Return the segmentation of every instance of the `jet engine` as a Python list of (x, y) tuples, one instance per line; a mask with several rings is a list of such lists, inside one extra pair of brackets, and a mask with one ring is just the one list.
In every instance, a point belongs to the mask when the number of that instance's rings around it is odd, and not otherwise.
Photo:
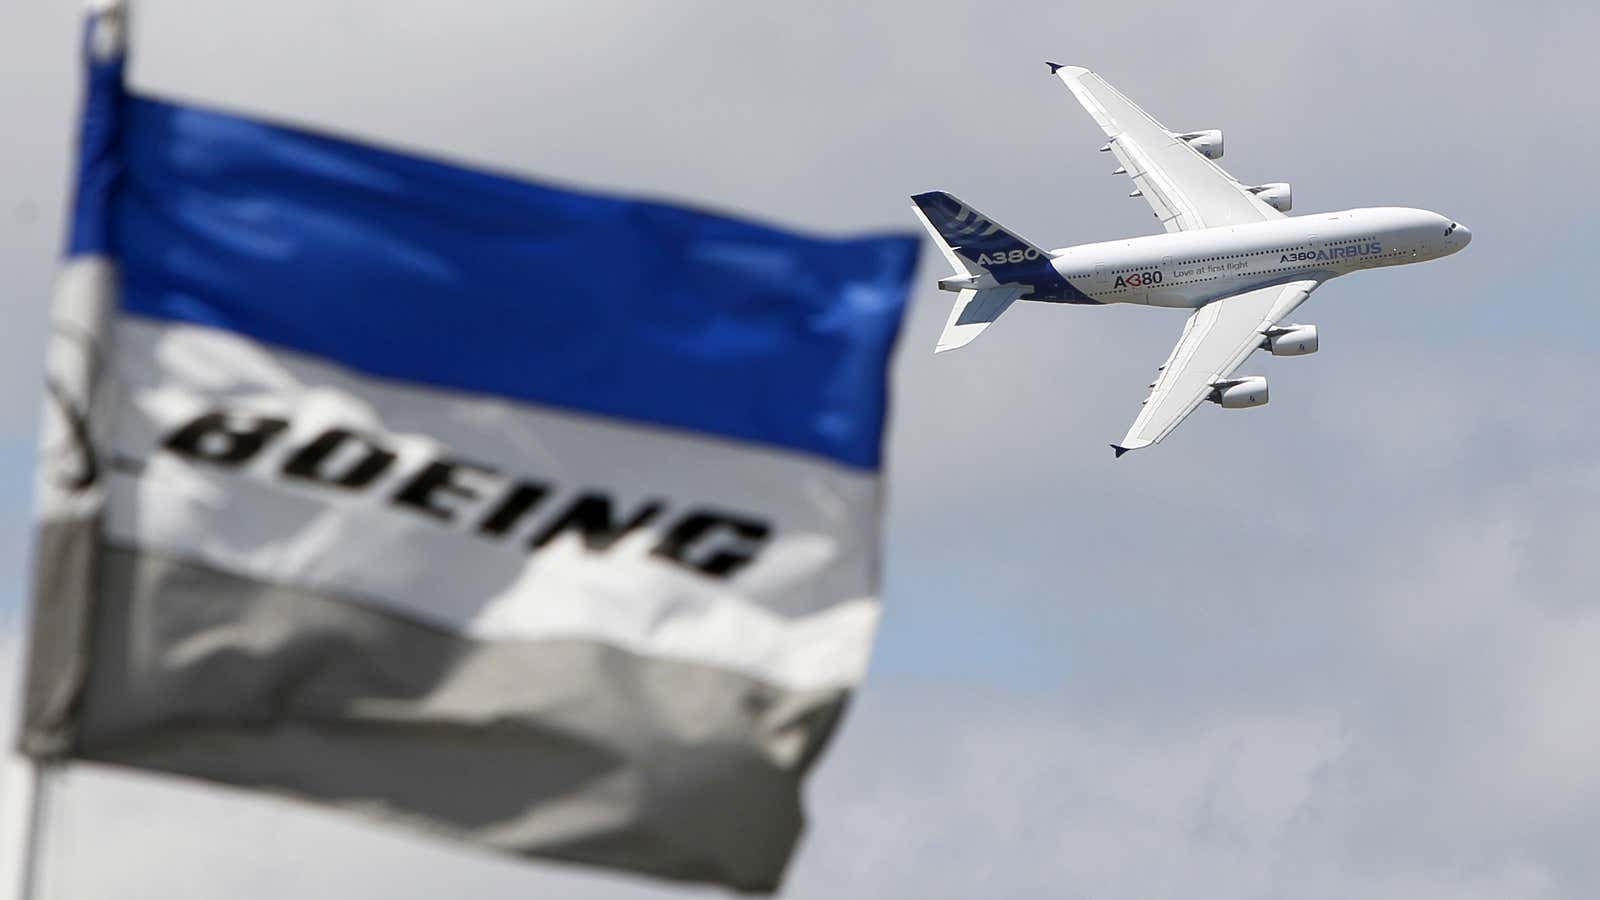
[(1222, 130), (1212, 129), (1181, 134), (1177, 136), (1186, 142), (1198, 152), (1209, 159), (1215, 160), (1223, 157), (1224, 151), (1224, 138)]
[(1318, 331), (1316, 325), (1304, 325), (1288, 324), (1273, 329), (1267, 333), (1264, 344), (1274, 356), (1292, 356), (1307, 355), (1317, 352), (1319, 345)]
[(1267, 379), (1262, 376), (1245, 376), (1245, 377), (1219, 382), (1214, 388), (1210, 399), (1228, 409), (1248, 408), (1266, 405), (1269, 399)]
[(1248, 189), (1264, 202), (1278, 211), (1286, 213), (1292, 209), (1292, 188), (1290, 184), (1281, 182), (1258, 185)]

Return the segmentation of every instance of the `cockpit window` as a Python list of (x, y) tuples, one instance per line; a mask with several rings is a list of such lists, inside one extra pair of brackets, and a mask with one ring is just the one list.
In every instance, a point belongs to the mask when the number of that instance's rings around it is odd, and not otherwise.
[(1445, 230), (1444, 235), (1448, 237), (1458, 228), (1458, 224), (1452, 221)]

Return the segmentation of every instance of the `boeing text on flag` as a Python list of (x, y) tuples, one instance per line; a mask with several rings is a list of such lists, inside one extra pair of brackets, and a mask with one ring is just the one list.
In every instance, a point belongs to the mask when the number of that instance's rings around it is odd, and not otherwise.
[(916, 254), (909, 236), (821, 239), (676, 206), (537, 185), (122, 91), (121, 51), (91, 54), (74, 233), (58, 299), (40, 493), (42, 521), (23, 750), (40, 759), (89, 759), (260, 787), (427, 828), (511, 853), (582, 861), (760, 891), (775, 888), (801, 829), (800, 786), (865, 668), (876, 621), (881, 447), (888, 363)]

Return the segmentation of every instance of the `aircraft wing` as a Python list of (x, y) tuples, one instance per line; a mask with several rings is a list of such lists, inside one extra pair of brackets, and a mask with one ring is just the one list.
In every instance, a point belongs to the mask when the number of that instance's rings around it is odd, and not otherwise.
[(1110, 138), (1109, 148), (1134, 183), (1137, 196), (1142, 194), (1168, 232), (1247, 223), (1279, 218), (1284, 215), (1261, 200), (1239, 181), (1161, 124), (1097, 74), (1083, 67), (1051, 65), (1052, 73), (1062, 80)]
[(1269, 331), (1297, 308), (1320, 283), (1312, 279), (1250, 291), (1215, 301), (1195, 311), (1186, 322), (1182, 336), (1159, 373), (1152, 390), (1136, 420), (1120, 443), (1113, 445), (1117, 456), (1161, 441), (1220, 386), (1226, 386), (1228, 377), (1260, 346)]

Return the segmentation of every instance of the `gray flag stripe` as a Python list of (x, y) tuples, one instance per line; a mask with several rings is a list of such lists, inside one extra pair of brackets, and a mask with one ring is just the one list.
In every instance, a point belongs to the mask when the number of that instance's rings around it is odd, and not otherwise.
[(66, 754), (73, 741), (79, 702), (89, 660), (87, 648), (97, 572), (100, 520), (95, 513), (42, 522), (35, 535), (33, 575), (34, 604), (30, 616), (30, 635), (21, 727), (17, 747), (25, 754), (42, 759)]
[(277, 791), (422, 827), (510, 853), (616, 866), (674, 878), (721, 881), (748, 891), (774, 890), (802, 826), (799, 785), (842, 714), (847, 691), (795, 692), (710, 666), (649, 658), (591, 640), (485, 641), (466, 638), (384, 611), (309, 592), (293, 590), (130, 549), (101, 547), (99, 604), (90, 626), (91, 661), (70, 755)]

